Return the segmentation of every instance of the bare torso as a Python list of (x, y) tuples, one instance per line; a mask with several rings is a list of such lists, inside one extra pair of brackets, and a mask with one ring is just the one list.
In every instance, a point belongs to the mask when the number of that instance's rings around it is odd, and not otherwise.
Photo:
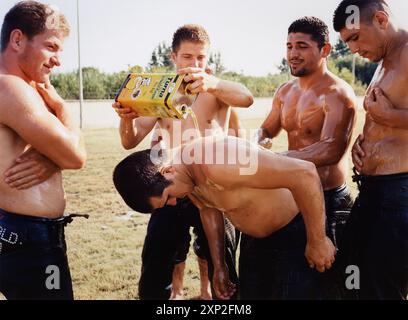
[[(325, 120), (326, 115), (325, 110), (328, 105), (327, 96), (331, 94), (337, 95), (344, 100), (344, 108), (348, 108), (354, 104), (347, 96), (341, 96), (340, 92), (344, 92), (341, 87), (345, 85), (335, 79), (328, 77), (324, 78), (313, 88), (306, 90), (301, 89), (297, 81), (293, 81), (289, 83), (283, 88), (281, 98), (281, 127), (287, 132), (288, 136), (289, 150), (301, 150), (320, 141)], [(316, 166), (325, 191), (336, 188), (345, 184), (349, 167), (349, 162), (345, 151), (340, 160), (335, 164), (323, 166)], [(331, 128), (324, 128), (329, 131), (343, 130), (334, 126)], [(322, 152), (332, 152), (328, 148)], [(349, 122), (348, 126), (352, 125), (352, 121)], [(345, 129), (344, 135), (348, 134)]]
[[(62, 185), (62, 176), (60, 172), (53, 175), (50, 179), (43, 183), (27, 190), (21, 191), (11, 188), (4, 182), (4, 172), (11, 167), (12, 163), (18, 156), (22, 154), (27, 147), (27, 143), (21, 139), (16, 132), (3, 124), (0, 112), (0, 150), (2, 150), (2, 155), (0, 159), (0, 208), (7, 211), (19, 214), (24, 215), (48, 218), (58, 218), (64, 213), (66, 201), (64, 191)], [(27, 84), (27, 90), (32, 97), (34, 101), (38, 102), (41, 107), (46, 109), (44, 102), (36, 90), (31, 87)], [(0, 110), (7, 110), (7, 106), (1, 105), (2, 101), (1, 97), (10, 93), (0, 90)], [(2, 75), (0, 69), (0, 79), (7, 76)], [(18, 117), (18, 113), (14, 116)]]
[(198, 137), (212, 135), (223, 134), (225, 129), (225, 125), (227, 121), (229, 107), (219, 102), (213, 95), (206, 93), (201, 93), (198, 97), (192, 107), (197, 119), (200, 130), (200, 132), (196, 132), (193, 118), (189, 115), (186, 120), (182, 120), (160, 119), (158, 123), (154, 129), (153, 144), (158, 141), (162, 141), (166, 148), (173, 149)]
[[(374, 122), (370, 115), (367, 113), (364, 131), (365, 139), (363, 143), (363, 148), (367, 155), (363, 160), (363, 166), (362, 173), (365, 175), (387, 175), (408, 172), (408, 130), (390, 127)], [(369, 94), (374, 87), (380, 87), (386, 96), (397, 109), (408, 109), (408, 94), (406, 93), (408, 82), (408, 74), (405, 69), (401, 67), (403, 65), (402, 56), (395, 56), (383, 61), (378, 68), (377, 71), (367, 92)]]

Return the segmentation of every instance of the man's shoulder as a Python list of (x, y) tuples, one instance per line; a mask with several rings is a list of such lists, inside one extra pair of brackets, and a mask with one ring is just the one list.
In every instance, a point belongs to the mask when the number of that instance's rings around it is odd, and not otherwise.
[(8, 108), (6, 109), (14, 108), (14, 110), (21, 108), (27, 109), (28, 108), (34, 108), (37, 104), (32, 102), (39, 101), (39, 97), (36, 93), (35, 89), (30, 86), (29, 84), (19, 77), (11, 75), (0, 75), (0, 108)]
[(293, 80), (288, 81), (279, 86), (276, 92), (276, 96), (283, 97), (290, 92), (292, 88), (296, 87), (297, 85), (298, 80), (297, 79), (293, 79)]
[(344, 80), (337, 76), (329, 72), (328, 77), (328, 81), (326, 87), (326, 95), (335, 98), (343, 100), (344, 99), (348, 100), (355, 101), (356, 97), (353, 87), (348, 83)]
[(32, 89), (24, 80), (19, 77), (12, 75), (6, 75), (2, 74), (0, 77), (0, 105), (4, 102), (8, 100), (8, 97), (15, 97), (21, 95), (32, 93)]
[(0, 83), (1, 85), (0, 90), (4, 90), (5, 88), (9, 89), (10, 87), (13, 88), (28, 88), (29, 86), (23, 79), (17, 76), (5, 74), (0, 74)]

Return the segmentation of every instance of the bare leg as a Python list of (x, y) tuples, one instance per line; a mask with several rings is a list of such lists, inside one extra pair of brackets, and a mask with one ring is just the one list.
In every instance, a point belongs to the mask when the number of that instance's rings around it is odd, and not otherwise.
[(200, 273), (201, 291), (200, 299), (203, 300), (212, 300), (212, 296), (211, 287), (208, 274), (208, 266), (207, 261), (197, 257), (197, 259), (199, 266)]
[(184, 300), (183, 280), (185, 267), (185, 262), (183, 262), (176, 265), (175, 265), (173, 273), (172, 284), (172, 293), (170, 299), (171, 300)]

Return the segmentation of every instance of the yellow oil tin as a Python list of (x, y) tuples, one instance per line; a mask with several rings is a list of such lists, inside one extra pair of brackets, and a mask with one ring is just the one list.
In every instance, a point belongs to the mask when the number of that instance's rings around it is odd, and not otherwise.
[(128, 75), (117, 95), (115, 100), (125, 107), (129, 107), (135, 110), (139, 116), (180, 119), (185, 119), (189, 113), (189, 109), (196, 99), (196, 95), (189, 94), (188, 85), (184, 80), (185, 75), (179, 75), (170, 73), (166, 74), (137, 73), (133, 73)]

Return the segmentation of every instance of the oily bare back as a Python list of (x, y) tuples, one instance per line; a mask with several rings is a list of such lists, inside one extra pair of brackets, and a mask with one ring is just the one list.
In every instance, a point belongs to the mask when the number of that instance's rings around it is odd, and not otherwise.
[[(22, 191), (10, 188), (4, 181), (4, 172), (10, 168), (16, 158), (23, 153), (27, 147), (27, 143), (21, 139), (16, 132), (3, 124), (1, 113), (7, 109), (7, 106), (1, 105), (2, 101), (1, 96), (11, 94), (0, 89), (0, 118), (0, 150), (2, 150), (2, 155), (0, 158), (0, 208), (7, 211), (23, 215), (51, 218), (56, 218), (63, 215), (65, 207), (65, 196), (62, 184), (62, 176), (60, 172), (54, 175), (47, 181), (37, 186)], [(33, 97), (33, 103), (45, 109), (46, 107), (38, 93), (31, 87), (27, 83), (27, 89)], [(4, 81), (6, 76), (0, 74), (0, 81)]]
[[(362, 146), (367, 155), (363, 159), (363, 164), (362, 173), (365, 175), (385, 175), (403, 173), (408, 172), (408, 130), (404, 129), (390, 127), (376, 123), (368, 113), (367, 115), (364, 130), (365, 139)], [(408, 108), (408, 94), (406, 93), (408, 86), (408, 73), (401, 66), (404, 64), (403, 57), (401, 55), (385, 60), (380, 64), (369, 88), (367, 92), (369, 95), (373, 87), (379, 87), (394, 106), (395, 108), (402, 109)]]
[[(281, 103), (281, 126), (287, 131), (288, 135), (289, 150), (300, 150), (316, 143), (320, 141), (325, 118), (325, 108), (327, 108), (327, 95), (334, 92), (340, 96), (340, 92), (344, 92), (344, 84), (335, 79), (326, 77), (326, 79), (322, 81), (314, 88), (307, 90), (301, 90), (296, 80), (289, 83), (282, 89)], [(329, 190), (343, 185), (346, 181), (349, 166), (347, 154), (345, 152), (338, 163), (331, 165), (318, 167), (317, 169), (324, 189)], [(347, 96), (342, 96), (345, 102), (345, 109), (354, 104)]]
[(192, 165), (191, 168), (194, 179), (196, 185), (193, 194), (203, 205), (210, 208), (214, 208), (224, 213), (237, 229), (246, 234), (259, 238), (266, 237), (290, 223), (299, 211), (291, 192), (287, 189), (275, 189), (233, 188), (224, 187), (216, 184), (207, 177), (203, 171), (201, 165)]

